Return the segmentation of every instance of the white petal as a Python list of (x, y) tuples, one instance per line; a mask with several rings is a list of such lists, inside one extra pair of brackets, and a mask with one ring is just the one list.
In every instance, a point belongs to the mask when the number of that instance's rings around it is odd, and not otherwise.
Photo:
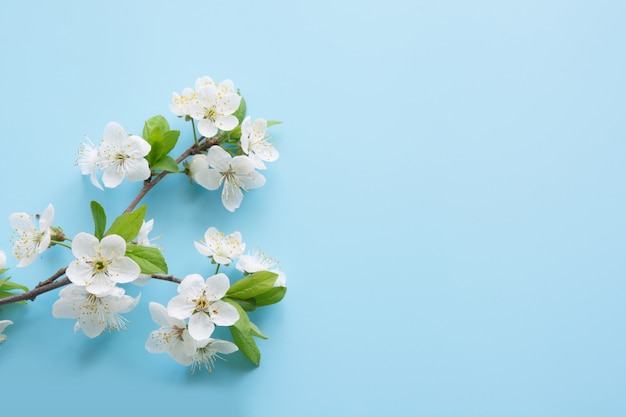
[(133, 281), (139, 277), (140, 272), (140, 268), (138, 264), (130, 258), (126, 257), (122, 257), (115, 260), (109, 265), (107, 269), (111, 280), (117, 283), (128, 283)]
[[(108, 235), (102, 238), (98, 245), (101, 254), (104, 259), (111, 260), (125, 255), (126, 249), (126, 242), (121, 236), (114, 234), (111, 235)], [(97, 242), (97, 238), (93, 237), (95, 238)]]
[(12, 228), (21, 231), (27, 231), (32, 232), (37, 231), (31, 218), (28, 214), (20, 212), (21, 213), (12, 213), (9, 217), (9, 221)]
[(226, 209), (233, 213), (239, 207), (243, 199), (243, 193), (240, 188), (228, 181), (225, 181), (222, 193), (222, 202)]
[(103, 171), (102, 180), (105, 187), (110, 188), (114, 188), (118, 186), (122, 181), (124, 177), (123, 172), (119, 171), (113, 167), (112, 168), (108, 168)]
[(94, 338), (101, 334), (105, 329), (106, 325), (106, 321), (100, 313), (99, 309), (84, 308), (78, 318), (78, 322), (85, 335), (90, 338)]
[(72, 242), (72, 252), (74, 256), (78, 259), (86, 258), (91, 259), (96, 256), (100, 241), (94, 236), (85, 232), (77, 233)]
[(210, 343), (210, 349), (214, 351), (219, 354), (229, 354), (239, 350), (237, 346), (233, 343), (225, 340), (215, 340)]
[(239, 176), (240, 181), (245, 188), (249, 190), (261, 187), (266, 184), (266, 178), (260, 173), (256, 171), (251, 171), (245, 175)]
[(208, 169), (196, 173), (196, 174), (193, 178), (198, 184), (205, 188), (209, 190), (215, 190), (219, 188), (223, 179), (223, 175), (216, 169)]
[(105, 296), (112, 291), (115, 287), (115, 282), (110, 279), (106, 274), (102, 273), (92, 274), (91, 283), (86, 285), (86, 290), (91, 293), (99, 297)]
[(66, 270), (66, 274), (69, 280), (73, 283), (80, 286), (84, 286), (92, 281), (93, 269), (89, 264), (75, 260), (70, 263)]
[(10, 320), (0, 320), (0, 332), (4, 331), (4, 329), (8, 326), (13, 324), (14, 323)]
[(210, 257), (214, 256), (214, 251), (205, 245), (199, 242), (194, 242), (194, 246), (195, 246), (199, 253), (205, 256)]
[(216, 145), (211, 147), (207, 153), (207, 158), (210, 166), (224, 172), (228, 170), (230, 166), (232, 159), (231, 155), (221, 147)]
[(103, 135), (103, 142), (117, 146), (121, 146), (124, 141), (129, 137), (126, 132), (120, 124), (116, 122), (109, 122), (105, 127)]
[(143, 158), (131, 161), (127, 160), (124, 164), (125, 169), (124, 174), (129, 181), (142, 181), (150, 178), (151, 174), (150, 168), (147, 160)]
[(222, 301), (217, 301), (211, 304), (211, 319), (216, 325), (221, 326), (230, 326), (234, 324), (239, 320), (239, 314), (236, 308), (230, 304)]
[(6, 260), (7, 260), (6, 254), (4, 251), (0, 250), (0, 269), (1, 269), (5, 268), (6, 264)]
[(56, 318), (60, 318), (77, 319), (79, 315), (79, 311), (74, 307), (74, 303), (68, 299), (61, 298), (55, 302), (52, 307), (52, 315)]
[(126, 295), (115, 297), (107, 296), (107, 301), (109, 305), (110, 310), (117, 313), (126, 313), (132, 311), (136, 307), (141, 297), (140, 293), (136, 298)]
[(50, 203), (45, 210), (43, 212), (40, 217), (39, 222), (40, 230), (44, 231), (45, 230), (49, 228), (52, 224), (54, 217), (54, 207)]
[(210, 277), (206, 281), (206, 295), (208, 300), (213, 301), (219, 300), (223, 298), (230, 287), (229, 279), (224, 273), (219, 273)]
[(219, 117), (216, 121), (216, 124), (218, 128), (224, 131), (230, 131), (234, 129), (239, 123), (237, 117), (236, 117), (232, 115), (225, 115), (227, 116), (223, 116)]
[(144, 157), (149, 153), (151, 149), (151, 145), (145, 140), (139, 136), (135, 135), (131, 135), (128, 139), (130, 145), (127, 149), (127, 154), (131, 156), (139, 158)]
[(214, 328), (214, 323), (210, 317), (204, 312), (200, 312), (192, 315), (189, 320), (189, 327), (188, 325), (189, 335), (196, 340), (201, 340), (209, 338), (213, 332)]
[(159, 325), (163, 327), (171, 327), (170, 318), (166, 307), (158, 303), (154, 302), (149, 302), (149, 310), (153, 321)]
[(205, 282), (203, 277), (199, 274), (191, 274), (186, 276), (178, 286), (178, 293), (192, 298), (196, 299), (200, 297), (204, 291), (205, 287)]
[(203, 119), (198, 122), (198, 131), (205, 137), (210, 138), (217, 134), (218, 129), (215, 125), (215, 123), (210, 120), (206, 119)]
[(189, 299), (184, 295), (179, 295), (174, 297), (169, 301), (167, 306), (168, 314), (172, 317), (178, 319), (183, 320), (191, 316), (195, 308), (195, 303)]

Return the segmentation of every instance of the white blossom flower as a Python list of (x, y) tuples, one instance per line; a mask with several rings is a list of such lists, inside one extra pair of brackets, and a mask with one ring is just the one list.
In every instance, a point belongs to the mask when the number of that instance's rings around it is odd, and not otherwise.
[(193, 179), (200, 185), (209, 190), (217, 190), (223, 183), (222, 197), (222, 201), (226, 209), (232, 212), (236, 210), (240, 205), (243, 199), (243, 190), (246, 191), (263, 186), (266, 181), (265, 177), (256, 171), (254, 163), (247, 156), (241, 155), (233, 157), (226, 151), (222, 148), (218, 146), (212, 146), (207, 153), (207, 160), (209, 165), (209, 169), (201, 169), (193, 175)]
[(167, 352), (173, 360), (181, 364), (187, 366), (193, 363), (194, 345), (192, 337), (188, 335), (187, 326), (184, 320), (173, 317), (169, 315), (166, 307), (154, 302), (149, 302), (149, 308), (153, 321), (162, 327), (152, 332), (146, 342), (145, 347), (151, 353), (160, 353)]
[(6, 259), (7, 261), (6, 254), (3, 250), (2, 250), (0, 250), (0, 270), (4, 269), (6, 265)]
[(194, 374), (196, 370), (203, 367), (210, 373), (211, 373), (217, 358), (223, 359), (219, 354), (229, 354), (238, 350), (238, 346), (229, 341), (209, 338), (205, 340), (195, 342), (195, 351), (192, 357), (192, 364), (191, 373)]
[(82, 232), (73, 239), (72, 246), (72, 252), (77, 259), (68, 266), (66, 273), (70, 281), (79, 286), (85, 286), (87, 291), (97, 296), (103, 296), (115, 288), (115, 283), (127, 283), (136, 279), (140, 273), (140, 268), (135, 261), (125, 256), (126, 244), (123, 238), (117, 235), (107, 235), (100, 241), (95, 236)]
[(128, 321), (118, 313), (130, 312), (137, 304), (140, 297), (135, 298), (125, 295), (123, 288), (115, 287), (103, 296), (98, 296), (86, 291), (85, 287), (71, 284), (59, 292), (60, 299), (54, 303), (52, 311), (54, 317), (61, 318), (77, 319), (74, 331), (81, 329), (88, 338), (94, 338), (101, 334), (105, 329), (114, 330), (124, 330)]
[(219, 97), (223, 97), (226, 93), (235, 93), (234, 83), (229, 79), (224, 80), (220, 83), (215, 82), (211, 78), (207, 76), (197, 78), (194, 86), (196, 91), (198, 91), (204, 87), (210, 86), (214, 86), (216, 89)]
[(98, 166), (103, 171), (103, 175), (102, 179), (105, 186), (109, 188), (117, 187), (125, 177), (132, 181), (140, 181), (148, 179), (151, 175), (151, 173), (148, 162), (144, 157), (150, 152), (151, 148), (150, 144), (141, 137), (134, 135), (128, 136), (122, 126), (115, 122), (110, 122), (105, 127), (103, 138), (99, 153), (99, 158)]
[(168, 304), (167, 309), (170, 316), (183, 320), (189, 317), (188, 329), (191, 337), (198, 341), (210, 338), (215, 326), (232, 326), (239, 318), (239, 313), (235, 307), (221, 300), (225, 295), (230, 286), (228, 277), (223, 272), (207, 278), (206, 283), (200, 274), (193, 274), (186, 276), (178, 287), (178, 295), (171, 299)]
[(51, 227), (54, 216), (54, 207), (50, 204), (43, 212), (39, 218), (39, 229), (34, 225), (32, 217), (25, 213), (20, 212), (11, 214), (9, 220), (11, 225), (18, 237), (13, 244), (13, 254), (19, 261), (17, 267), (23, 267), (29, 265), (36, 259), (37, 255), (42, 253), (50, 246), (51, 240)]
[(231, 263), (234, 258), (238, 258), (243, 252), (245, 249), (245, 243), (242, 243), (241, 233), (237, 231), (224, 237), (224, 232), (220, 232), (214, 227), (210, 227), (205, 233), (203, 241), (198, 242), (194, 242), (195, 247), (201, 254), (211, 258), (217, 263), (227, 265)]
[(0, 342), (2, 342), (7, 339), (6, 335), (2, 334), (6, 327), (13, 324), (13, 322), (9, 320), (0, 320)]
[(242, 98), (237, 94), (233, 92), (224, 93), (218, 90), (216, 86), (209, 84), (200, 88), (197, 92), (195, 99), (188, 104), (187, 108), (189, 116), (198, 121), (198, 129), (201, 134), (208, 138), (212, 137), (217, 134), (218, 130), (229, 131), (234, 129), (239, 123), (238, 118), (232, 114), (238, 109)]
[(266, 133), (267, 125), (266, 119), (258, 118), (253, 123), (248, 115), (243, 121), (241, 125), (241, 135), (240, 142), (242, 150), (254, 162), (256, 169), (265, 169), (266, 167), (263, 161), (272, 162), (279, 158), (279, 153), (275, 149), (272, 143), (268, 142)]
[(189, 114), (188, 109), (189, 103), (196, 99), (196, 92), (189, 88), (185, 88), (180, 96), (177, 92), (172, 93), (172, 102), (169, 107), (172, 112), (177, 116), (185, 116)]
[(79, 167), (83, 175), (90, 175), (91, 184), (102, 190), (104, 189), (97, 179), (96, 174), (100, 157), (98, 148), (87, 138), (87, 141), (82, 143), (78, 153), (78, 157), (76, 163)]
[(251, 253), (242, 255), (236, 265), (236, 268), (241, 271), (249, 274), (261, 271), (267, 271), (275, 273), (278, 275), (274, 284), (274, 287), (282, 286), (282, 287), (286, 286), (286, 275), (277, 268), (272, 269), (273, 267), (278, 265), (278, 261), (270, 257), (263, 251), (257, 250)]
[(138, 246), (151, 247), (156, 247), (159, 246), (151, 242), (153, 239), (149, 239), (148, 235), (152, 230), (154, 226), (154, 218), (147, 221), (143, 221), (137, 236), (136, 243)]

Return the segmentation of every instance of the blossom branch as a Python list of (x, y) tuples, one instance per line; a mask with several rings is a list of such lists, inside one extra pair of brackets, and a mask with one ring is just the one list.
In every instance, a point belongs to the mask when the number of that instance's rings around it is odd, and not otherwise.
[[(180, 163), (190, 156), (204, 152), (212, 146), (217, 145), (219, 142), (218, 138), (214, 137), (209, 140), (203, 137), (201, 137), (197, 143), (195, 143), (191, 146), (176, 159), (176, 163)], [(138, 194), (124, 211), (126, 213), (133, 211), (137, 205), (148, 192), (170, 172), (164, 170), (155, 177), (146, 179), (142, 188)]]

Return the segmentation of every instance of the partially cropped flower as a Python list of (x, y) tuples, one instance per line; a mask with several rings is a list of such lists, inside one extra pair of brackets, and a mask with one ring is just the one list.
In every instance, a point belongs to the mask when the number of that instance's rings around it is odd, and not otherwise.
[(201, 169), (193, 175), (193, 179), (200, 185), (209, 190), (217, 190), (223, 183), (222, 197), (222, 201), (226, 209), (232, 212), (236, 210), (240, 205), (243, 199), (243, 190), (246, 191), (263, 186), (266, 181), (265, 177), (255, 170), (255, 166), (249, 157), (242, 155), (232, 157), (229, 153), (219, 146), (212, 146), (207, 153), (208, 169)]
[(193, 340), (188, 334), (185, 321), (169, 315), (167, 309), (163, 305), (153, 302), (149, 302), (149, 308), (153, 321), (161, 326), (158, 330), (152, 331), (144, 347), (151, 353), (167, 353), (177, 362), (183, 365), (187, 366), (192, 364), (193, 360), (194, 347)]
[(2, 333), (8, 325), (14, 324), (13, 323), (13, 322), (9, 320), (0, 320), (0, 342), (2, 342), (7, 339), (6, 335), (2, 334)]
[(50, 246), (52, 233), (51, 227), (54, 216), (54, 207), (50, 204), (44, 211), (39, 218), (39, 229), (34, 225), (32, 217), (25, 213), (14, 213), (10, 215), (9, 219), (11, 226), (17, 235), (17, 239), (13, 243), (13, 254), (19, 261), (17, 265), (19, 267), (30, 265), (36, 259), (37, 255), (42, 253)]
[(211, 258), (217, 263), (227, 265), (231, 263), (233, 259), (238, 258), (242, 254), (245, 249), (245, 245), (242, 241), (241, 232), (235, 232), (226, 236), (223, 232), (219, 232), (215, 227), (210, 227), (205, 233), (203, 241), (198, 242), (194, 242), (195, 247), (201, 254)]
[[(142, 225), (139, 232), (135, 243), (139, 246), (150, 247), (159, 247), (155, 244), (151, 241), (158, 239), (159, 237), (151, 239), (147, 236), (152, 230), (154, 223), (154, 219), (147, 221), (143, 221)], [(132, 283), (139, 286), (144, 286), (148, 284), (152, 278), (150, 274), (140, 274), (137, 279), (135, 279)]]
[(188, 329), (191, 337), (198, 341), (206, 340), (211, 336), (215, 325), (222, 326), (232, 326), (239, 318), (239, 314), (236, 308), (228, 303), (221, 300), (226, 294), (230, 286), (229, 279), (225, 274), (220, 273), (207, 278), (206, 283), (200, 274), (193, 274), (186, 276), (178, 287), (178, 295), (171, 299), (167, 307), (169, 315), (175, 318), (182, 320), (189, 318)]
[(216, 86), (209, 84), (196, 91), (197, 95), (193, 101), (188, 104), (187, 109), (190, 115), (193, 119), (198, 120), (198, 129), (201, 134), (208, 138), (212, 137), (217, 134), (218, 130), (227, 131), (233, 130), (239, 123), (238, 118), (232, 114), (238, 109), (242, 98), (237, 94), (233, 92), (224, 93), (218, 90)]
[(88, 338), (95, 338), (107, 329), (119, 331), (125, 329), (128, 321), (118, 313), (130, 312), (137, 304), (140, 297), (135, 298), (125, 295), (122, 288), (116, 287), (103, 296), (98, 296), (86, 291), (85, 287), (76, 285), (70, 285), (59, 292), (60, 299), (54, 303), (52, 311), (54, 317), (61, 318), (77, 319), (74, 331), (81, 329)]
[(216, 89), (219, 97), (223, 97), (226, 93), (235, 93), (234, 83), (229, 79), (224, 80), (220, 83), (213, 81), (209, 76), (205, 76), (197, 78), (194, 86), (196, 91), (198, 91), (204, 87), (210, 86), (214, 86)]
[(268, 142), (266, 133), (267, 125), (266, 120), (260, 118), (252, 122), (250, 115), (243, 120), (241, 127), (241, 137), (240, 142), (242, 150), (254, 162), (256, 169), (265, 169), (266, 167), (263, 161), (272, 162), (279, 158), (279, 153), (275, 149), (272, 143)]
[(124, 177), (131, 181), (140, 181), (148, 179), (151, 175), (151, 173), (148, 162), (144, 157), (150, 152), (151, 148), (150, 144), (141, 137), (134, 135), (128, 136), (122, 126), (115, 122), (110, 122), (105, 127), (103, 135), (103, 140), (100, 148), (98, 166), (103, 172), (102, 180), (106, 187), (113, 188), (118, 186), (122, 181)]
[(192, 361), (193, 361), (191, 370), (192, 374), (198, 369), (203, 367), (210, 373), (211, 373), (217, 358), (222, 359), (221, 354), (229, 354), (238, 350), (238, 346), (233, 343), (225, 340), (213, 339), (209, 338), (209, 339), (195, 342), (195, 351), (193, 354)]
[(6, 260), (7, 260), (5, 252), (2, 250), (0, 250), (0, 270), (4, 269), (6, 265)]
[(72, 243), (72, 252), (77, 259), (70, 264), (66, 271), (67, 276), (74, 284), (86, 287), (87, 291), (97, 296), (105, 295), (114, 289), (116, 283), (127, 283), (136, 279), (140, 273), (140, 268), (136, 262), (125, 256), (126, 243), (122, 237), (113, 234), (106, 236), (100, 241), (94, 236), (87, 233), (81, 232), (74, 239)]
[(80, 168), (82, 175), (90, 175), (91, 184), (102, 190), (103, 188), (96, 177), (96, 173), (98, 169), (98, 163), (100, 158), (98, 149), (88, 138), (87, 141), (82, 143), (78, 153), (78, 157), (76, 163)]
[(159, 238), (158, 237), (152, 239), (148, 237), (149, 234), (152, 230), (154, 226), (154, 218), (147, 221), (143, 221), (142, 225), (138, 233), (136, 241), (137, 245), (147, 247), (156, 247), (158, 246), (151, 241)]
[(261, 271), (268, 271), (278, 274), (274, 286), (286, 286), (286, 275), (277, 268), (273, 268), (278, 265), (278, 261), (270, 257), (264, 252), (257, 249), (253, 252), (248, 254), (242, 255), (236, 265), (237, 269), (245, 273), (249, 274)]
[(185, 88), (181, 94), (176, 93), (172, 93), (172, 102), (169, 107), (172, 112), (177, 116), (185, 116), (189, 114), (188, 107), (189, 103), (193, 101), (196, 96), (196, 92), (189, 88)]

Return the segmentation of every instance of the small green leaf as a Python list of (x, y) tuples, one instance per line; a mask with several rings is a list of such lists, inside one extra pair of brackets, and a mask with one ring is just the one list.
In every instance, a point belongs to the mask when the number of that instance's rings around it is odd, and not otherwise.
[(273, 304), (277, 303), (282, 300), (286, 293), (287, 289), (286, 287), (274, 287), (269, 290), (259, 295), (254, 298), (257, 306), (264, 306)]
[(263, 293), (272, 288), (278, 275), (275, 273), (268, 271), (261, 271), (251, 274), (232, 285), (226, 294), (230, 297), (241, 299), (246, 299), (254, 297)]
[(139, 265), (142, 274), (168, 274), (168, 267), (162, 253), (158, 248), (152, 247), (141, 246), (134, 244), (128, 244), (126, 250), (126, 256), (132, 259)]
[(283, 123), (280, 121), (272, 120), (268, 120), (267, 123), (267, 127), (270, 127), (274, 125), (281, 124)]
[(253, 336), (257, 337), (268, 340), (268, 337), (260, 331), (260, 330), (254, 323), (250, 322), (250, 328), (251, 326), (250, 334)]
[(170, 130), (169, 124), (165, 118), (161, 115), (157, 115), (147, 120), (144, 125), (143, 134), (143, 138), (147, 140), (147, 139), (151, 134), (154, 129), (160, 128), (161, 132), (165, 132)]
[(260, 364), (260, 351), (254, 340), (253, 336), (248, 334), (244, 334), (240, 331), (234, 326), (230, 326), (230, 331), (233, 338), (234, 343), (238, 346), (240, 350), (251, 362), (257, 366), (261, 365)]
[(144, 205), (131, 212), (122, 214), (114, 220), (112, 224), (105, 234), (108, 235), (116, 234), (122, 237), (127, 242), (129, 242), (136, 237), (142, 225), (146, 212), (146, 206)]
[(163, 134), (163, 145), (162, 156), (166, 155), (174, 148), (177, 143), (178, 139), (180, 135), (180, 130), (166, 130)]
[(0, 290), (5, 291), (21, 290), (25, 292), (29, 291), (28, 287), (27, 287), (23, 285), (12, 282), (9, 282), (10, 278), (11, 277), (7, 277), (1, 280), (0, 281)]
[(233, 114), (238, 119), (239, 123), (240, 124), (241, 124), (246, 115), (247, 106), (244, 98), (241, 95), (241, 100), (240, 105), (238, 108)]
[(94, 222), (94, 236), (100, 240), (103, 236), (106, 228), (106, 216), (105, 212), (103, 208), (99, 203), (95, 201), (91, 201), (91, 209), (92, 215)]
[(180, 172), (179, 167), (175, 160), (168, 156), (166, 156), (161, 159), (153, 164), (152, 164), (151, 168), (155, 170), (160, 170), (172, 172)]

